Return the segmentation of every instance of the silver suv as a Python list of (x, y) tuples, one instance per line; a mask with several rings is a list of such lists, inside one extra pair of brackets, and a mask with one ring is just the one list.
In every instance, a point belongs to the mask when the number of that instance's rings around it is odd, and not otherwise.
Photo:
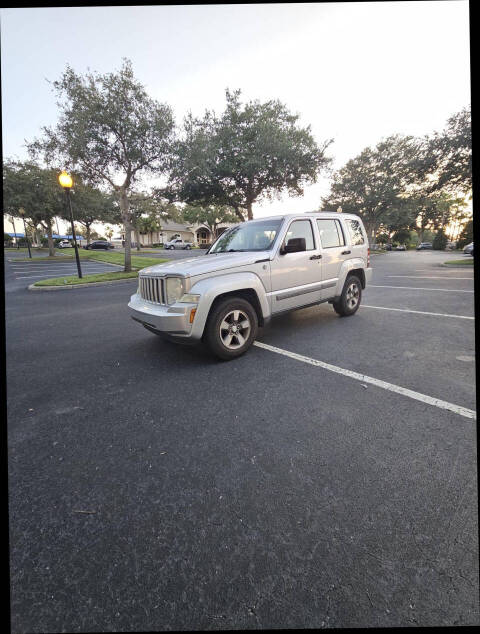
[(331, 303), (338, 314), (344, 316), (353, 315), (359, 307), (363, 290), (371, 278), (368, 242), (361, 218), (352, 214), (319, 212), (268, 217), (238, 224), (222, 234), (204, 256), (151, 266), (140, 271), (138, 289), (128, 304), (132, 317), (150, 331), (184, 343), (206, 342), (217, 357), (227, 360), (243, 354), (253, 343), (259, 326), (265, 326), (272, 317), (288, 311), (327, 302)]

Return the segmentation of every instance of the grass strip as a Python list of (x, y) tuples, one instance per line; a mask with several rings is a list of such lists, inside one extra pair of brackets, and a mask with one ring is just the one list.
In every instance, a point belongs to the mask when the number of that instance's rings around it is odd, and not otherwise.
[[(81, 260), (97, 261), (124, 266), (125, 261), (125, 257), (124, 253), (113, 253), (109, 252), (101, 253), (97, 253), (87, 250), (79, 251), (79, 255)], [(168, 261), (168, 258), (150, 258), (132, 255), (131, 258), (131, 262), (132, 268), (138, 270), (150, 266)], [(16, 262), (61, 261), (70, 260), (75, 260), (74, 255), (65, 255), (64, 254), (51, 257), (44, 257), (20, 259), (15, 259)]]
[(472, 257), (471, 259), (453, 260), (449, 260), (451, 261), (444, 262), (444, 265), (449, 266), (473, 266), (474, 264), (474, 260)]
[(97, 274), (89, 274), (80, 279), (76, 276), (65, 276), (37, 281), (34, 285), (39, 287), (48, 286), (84, 285), (88, 285), (89, 283), (107, 281), (112, 281), (122, 279), (134, 278), (138, 277), (138, 271), (127, 272), (119, 271)]

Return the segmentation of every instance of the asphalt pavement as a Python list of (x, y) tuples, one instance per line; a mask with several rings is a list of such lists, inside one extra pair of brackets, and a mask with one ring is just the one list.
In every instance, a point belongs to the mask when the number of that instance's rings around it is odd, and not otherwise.
[(374, 276), (356, 316), (340, 319), (328, 304), (280, 316), (258, 332), (258, 345), (234, 362), (218, 362), (202, 347), (179, 346), (156, 337), (130, 318), (126, 304), (137, 282), (54, 293), (30, 293), (10, 263), (6, 262), (6, 319), (12, 632), (187, 630), (478, 625), (478, 526), (475, 401), (475, 365), (473, 269), (440, 267), (441, 262), (463, 255), (426, 251), (372, 255)]

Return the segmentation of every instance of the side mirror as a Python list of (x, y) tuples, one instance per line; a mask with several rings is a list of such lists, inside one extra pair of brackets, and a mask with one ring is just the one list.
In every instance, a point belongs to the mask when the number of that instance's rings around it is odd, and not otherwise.
[(297, 252), (306, 251), (306, 242), (305, 238), (290, 238), (286, 245), (283, 246), (281, 250), (281, 254), (293, 253)]

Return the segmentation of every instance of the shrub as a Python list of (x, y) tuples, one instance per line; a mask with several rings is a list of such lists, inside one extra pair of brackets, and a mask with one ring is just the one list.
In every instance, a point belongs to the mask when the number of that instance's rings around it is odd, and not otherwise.
[(445, 250), (448, 240), (447, 236), (444, 234), (443, 230), (439, 230), (435, 236), (432, 243), (433, 249), (438, 250)]

